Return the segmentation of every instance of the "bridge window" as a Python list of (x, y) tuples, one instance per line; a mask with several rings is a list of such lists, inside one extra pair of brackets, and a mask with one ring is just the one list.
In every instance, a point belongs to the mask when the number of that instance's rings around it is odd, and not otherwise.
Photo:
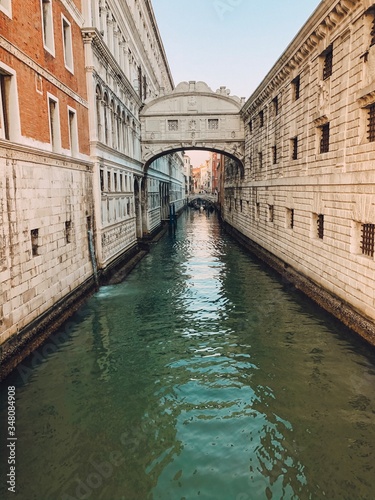
[(325, 80), (329, 78), (332, 74), (333, 62), (333, 48), (332, 44), (322, 53), (323, 61), (323, 80)]
[(208, 129), (211, 130), (218, 130), (219, 126), (219, 120), (217, 119), (208, 119)]
[(368, 107), (368, 139), (371, 143), (375, 141), (375, 104), (372, 105)]
[(168, 120), (168, 130), (171, 131), (178, 131), (178, 120)]

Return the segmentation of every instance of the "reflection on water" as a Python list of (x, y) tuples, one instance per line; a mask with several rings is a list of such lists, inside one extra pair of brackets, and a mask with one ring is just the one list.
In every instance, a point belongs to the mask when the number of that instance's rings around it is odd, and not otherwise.
[[(375, 452), (375, 355), (287, 285), (273, 276), (222, 234), (216, 218), (192, 212), (182, 215), (176, 235), (160, 241), (123, 284), (102, 288), (66, 326), (57, 348), (41, 350), (5, 381), (3, 393), (9, 384), (17, 386), (17, 500), (87, 500), (159, 500), (348, 499), (373, 499)], [(7, 411), (3, 404), (0, 417), (3, 426)], [(7, 498), (4, 481), (0, 487), (1, 498)]]

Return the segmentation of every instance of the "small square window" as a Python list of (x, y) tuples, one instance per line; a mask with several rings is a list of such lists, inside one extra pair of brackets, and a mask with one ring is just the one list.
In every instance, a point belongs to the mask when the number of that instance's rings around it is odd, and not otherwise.
[(171, 131), (178, 131), (178, 120), (168, 120), (168, 130)]
[(219, 120), (217, 119), (208, 119), (208, 129), (211, 130), (218, 130), (219, 126)]
[(38, 256), (39, 254), (39, 229), (32, 229), (30, 233), (31, 237), (32, 256)]

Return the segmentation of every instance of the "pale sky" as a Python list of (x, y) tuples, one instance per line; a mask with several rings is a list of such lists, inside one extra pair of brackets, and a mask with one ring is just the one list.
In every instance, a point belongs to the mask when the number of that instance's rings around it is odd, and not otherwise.
[[(257, 87), (320, 3), (320, 0), (151, 0), (175, 84), (188, 80), (205, 81), (214, 92), (221, 86), (225, 86), (231, 90), (231, 95), (248, 98)], [(208, 154), (204, 153), (199, 160), (193, 160), (193, 164), (200, 163)]]

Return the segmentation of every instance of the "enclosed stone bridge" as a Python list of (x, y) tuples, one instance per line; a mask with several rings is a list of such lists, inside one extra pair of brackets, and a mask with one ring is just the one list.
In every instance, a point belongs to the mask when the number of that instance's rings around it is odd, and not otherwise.
[(152, 161), (166, 154), (179, 151), (194, 150), (207, 150), (224, 154), (240, 163), (243, 168), (244, 154), (244, 124), (239, 112), (244, 102), (237, 97), (229, 95), (230, 91), (223, 87), (214, 93), (204, 82), (181, 82), (171, 93), (162, 95), (157, 98), (147, 101), (140, 114), (141, 129), (142, 158), (146, 170)]

